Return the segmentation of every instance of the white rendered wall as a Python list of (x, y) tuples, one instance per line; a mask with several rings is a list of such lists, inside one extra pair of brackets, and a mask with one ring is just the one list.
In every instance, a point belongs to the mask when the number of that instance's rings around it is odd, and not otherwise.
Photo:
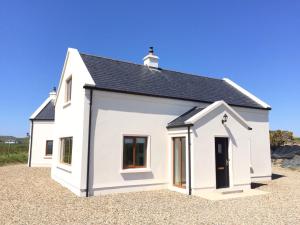
[(51, 167), (52, 160), (52, 156), (47, 156), (45, 155), (46, 151), (46, 141), (49, 140), (53, 140), (54, 122), (48, 121), (33, 121), (33, 126), (32, 143), (31, 162), (31, 166), (34, 167)]
[[(194, 191), (200, 191), (210, 189), (216, 189), (215, 151), (215, 137), (227, 137), (229, 140), (228, 152), (229, 158), (229, 167), (230, 187), (233, 188), (238, 186), (241, 187), (249, 188), (250, 182), (250, 131), (244, 126), (243, 126), (237, 121), (235, 116), (226, 110), (226, 108), (222, 105), (199, 120), (192, 128), (193, 133), (192, 136), (193, 140), (192, 161), (192, 187)], [(221, 122), (225, 113), (229, 116), (228, 120), (225, 126)]]
[[(133, 95), (99, 91), (94, 91), (92, 116), (91, 163), (91, 186), (95, 194), (139, 190), (164, 187), (172, 182), (169, 166), (170, 162), (169, 142), (170, 137), (166, 128), (167, 123), (196, 105), (200, 105), (201, 103)], [(194, 161), (192, 187), (199, 188), (215, 188), (214, 136), (228, 136), (230, 131), (234, 138), (230, 143), (230, 153), (234, 163), (231, 167), (232, 179), (231, 186), (244, 186), (249, 189), (250, 177), (250, 164), (256, 173), (266, 177), (270, 176), (271, 171), (269, 150), (268, 127), (268, 111), (262, 110), (234, 107), (253, 129), (249, 131), (234, 119), (229, 119), (227, 131), (220, 122), (223, 115), (223, 111), (211, 118), (210, 122), (198, 130), (194, 130), (194, 136), (199, 131), (202, 135), (192, 139)], [(147, 135), (150, 139), (150, 166), (143, 172), (128, 172), (122, 170), (123, 135)], [(210, 151), (206, 150), (197, 155), (196, 145), (201, 146), (209, 146)], [(256, 146), (251, 152), (250, 158), (250, 149)], [(203, 108), (209, 104), (202, 104)], [(196, 167), (201, 164), (201, 168)]]
[[(52, 178), (68, 188), (79, 196), (84, 194), (85, 185), (86, 158), (88, 127), (87, 115), (88, 111), (88, 105), (86, 91), (83, 86), (91, 81), (90, 76), (77, 50), (75, 49), (69, 49), (67, 55), (57, 95), (55, 110), (55, 125), (53, 153), (53, 162), (51, 172)], [(73, 137), (72, 161), (71, 165), (68, 165), (60, 163), (60, 138), (64, 137)], [(71, 102), (67, 103), (65, 101), (65, 81), (72, 76), (72, 95)]]
[(269, 111), (267, 110), (248, 109), (235, 107), (236, 111), (245, 119), (252, 128), (250, 139), (251, 153), (251, 173), (252, 181), (257, 181), (270, 180), (272, 172), (271, 165), (270, 141), (269, 136)]
[[(92, 131), (91, 160), (91, 181), (95, 194), (117, 192), (151, 189), (167, 187), (171, 181), (169, 174), (169, 155), (168, 148), (169, 138), (166, 126), (169, 122), (193, 107), (195, 103), (191, 102), (158, 98), (108, 92), (95, 91), (93, 99), (92, 124)], [(122, 171), (123, 139), (123, 135), (135, 135), (148, 136), (150, 142), (149, 151), (149, 164), (147, 169), (142, 172), (133, 172), (132, 170)]]

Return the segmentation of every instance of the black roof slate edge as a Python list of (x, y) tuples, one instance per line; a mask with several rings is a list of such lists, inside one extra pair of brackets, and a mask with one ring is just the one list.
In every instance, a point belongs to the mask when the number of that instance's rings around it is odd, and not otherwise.
[(169, 126), (169, 125), (165, 128), (169, 128), (167, 129), (171, 128), (175, 128), (186, 127), (190, 127), (194, 125), (192, 124), (185, 124), (183, 125), (177, 125), (171, 126), (173, 125)]
[(28, 119), (31, 121), (56, 121), (53, 119)]
[[(105, 88), (101, 88), (89, 85), (84, 85), (83, 88), (87, 89), (91, 89), (95, 90), (113, 92), (122, 93), (138, 95), (155, 97), (172, 99), (176, 99), (181, 100), (198, 102), (205, 103), (212, 103), (214, 102), (199, 100), (191, 99), (175, 97), (165, 96), (149, 94), (147, 94), (135, 92), (126, 91), (109, 89)], [(271, 110), (271, 107), (266, 108), (260, 107), (245, 106), (233, 104), (228, 104), (231, 106), (239, 107), (243, 108), (247, 108), (265, 110)]]

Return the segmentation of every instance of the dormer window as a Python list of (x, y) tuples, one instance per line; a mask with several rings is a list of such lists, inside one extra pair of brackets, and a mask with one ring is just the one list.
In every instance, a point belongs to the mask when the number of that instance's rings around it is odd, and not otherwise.
[(66, 82), (66, 89), (65, 98), (65, 102), (69, 102), (71, 101), (72, 89), (72, 77), (71, 77), (67, 79)]

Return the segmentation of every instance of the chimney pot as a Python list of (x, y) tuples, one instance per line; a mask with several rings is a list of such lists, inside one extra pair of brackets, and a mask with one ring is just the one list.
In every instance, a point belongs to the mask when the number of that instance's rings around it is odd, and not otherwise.
[(152, 54), (154, 53), (154, 48), (153, 47), (149, 47), (149, 53)]

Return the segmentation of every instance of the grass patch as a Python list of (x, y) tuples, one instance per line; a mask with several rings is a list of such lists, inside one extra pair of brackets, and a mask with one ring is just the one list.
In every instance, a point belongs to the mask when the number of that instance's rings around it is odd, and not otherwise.
[(294, 141), (298, 144), (300, 144), (300, 137), (294, 137)]
[(0, 143), (0, 166), (7, 165), (5, 164), (23, 163), (27, 163), (28, 157), (28, 143), (14, 144), (8, 144)]

